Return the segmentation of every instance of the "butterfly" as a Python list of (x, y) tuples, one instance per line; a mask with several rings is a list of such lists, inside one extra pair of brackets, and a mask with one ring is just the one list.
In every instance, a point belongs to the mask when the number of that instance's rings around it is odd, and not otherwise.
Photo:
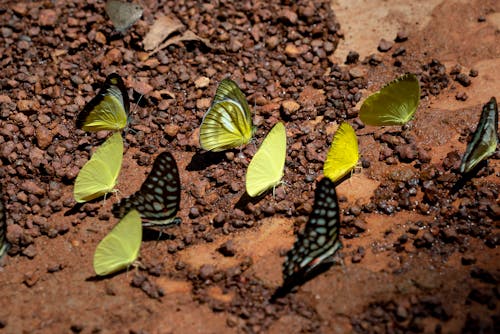
[(473, 136), (472, 141), (468, 144), (460, 166), (460, 173), (467, 173), (472, 170), (478, 163), (492, 155), (495, 151), (498, 143), (498, 109), (495, 97), (492, 97), (489, 102), (484, 105), (482, 111), (479, 122)]
[(220, 83), (217, 89), (212, 105), (204, 116), (200, 128), (200, 133), (199, 137), (200, 145), (203, 149), (216, 152), (241, 146), (249, 142), (255, 132), (255, 128), (252, 124), (251, 113), (249, 106), (245, 97), (236, 83), (229, 79), (224, 79)]
[(6, 239), (7, 226), (6, 217), (5, 206), (3, 200), (3, 194), (2, 189), (0, 184), (0, 258), (6, 253), (9, 247), (9, 245)]
[(279, 121), (271, 130), (262, 143), (260, 147), (252, 159), (248, 167), (246, 175), (246, 190), (249, 196), (254, 197), (260, 195), (266, 190), (279, 184), (282, 178), (286, 155), (286, 132), (284, 124)]
[(142, 239), (142, 232), (141, 219), (139, 213), (135, 210), (130, 210), (113, 228), (101, 241), (98, 245), (94, 253), (93, 264), (94, 269), (97, 275), (102, 276), (111, 274), (126, 268), (134, 262), (138, 256)]
[(324, 175), (329, 178), (334, 182), (336, 182), (341, 179), (351, 171), (356, 165), (359, 159), (358, 143), (356, 135), (354, 130), (350, 124), (344, 121), (339, 127), (335, 134), (324, 165)]
[(123, 33), (130, 27), (142, 16), (143, 12), (143, 8), (139, 4), (135, 3), (129, 3), (124, 1), (114, 0), (107, 0), (105, 6), (105, 10), (107, 14), (111, 20), (116, 30)]
[(363, 103), (360, 109), (359, 117), (367, 125), (381, 126), (404, 125), (413, 118), (419, 104), (420, 98), (420, 88), (418, 79), (414, 74), (408, 73), (392, 81), (377, 92), (370, 95)]
[(283, 265), (283, 274), (284, 282), (282, 288), (292, 287), (298, 284), (310, 274), (314, 268), (323, 263), (335, 253), (341, 246), (339, 239), (339, 230), (340, 226), (339, 209), (334, 183), (328, 178), (323, 178), (318, 184), (315, 193), (315, 198), (312, 212), (302, 234), (298, 236), (291, 250), (288, 251), (286, 260)]
[(140, 214), (145, 227), (168, 225), (175, 221), (175, 214), (179, 210), (180, 202), (180, 181), (178, 168), (174, 158), (169, 152), (163, 152), (157, 157), (149, 174), (139, 190), (131, 196), (113, 205), (112, 211), (115, 216), (119, 218), (131, 209), (136, 209)]
[(87, 104), (77, 117), (76, 125), (78, 129), (82, 129), (86, 131), (115, 130), (114, 131), (123, 129), (127, 124), (130, 105), (129, 98), (122, 78), (117, 73), (111, 73), (106, 79), (103, 85), (96, 96)]
[(74, 186), (74, 197), (76, 202), (81, 203), (97, 198), (111, 192), (116, 184), (121, 167), (123, 156), (123, 142), (120, 133), (114, 133), (111, 137), (106, 140), (95, 152), (87, 163), (81, 169), (76, 179)]

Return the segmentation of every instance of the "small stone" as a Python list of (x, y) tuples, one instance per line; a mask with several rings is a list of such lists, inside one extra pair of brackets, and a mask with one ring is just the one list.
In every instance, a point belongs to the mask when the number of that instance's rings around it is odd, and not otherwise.
[(471, 69), (469, 73), (469, 76), (472, 77), (477, 77), (478, 75), (478, 71), (475, 69)]
[(105, 58), (108, 63), (116, 63), (120, 64), (122, 60), (122, 54), (119, 49), (115, 48), (114, 48), (110, 50), (109, 50), (106, 55)]
[(378, 51), (382, 52), (386, 52), (390, 50), (392, 48), (393, 44), (393, 42), (385, 40), (386, 39), (381, 39), (378, 46)]
[(284, 9), (279, 12), (278, 17), (284, 21), (294, 25), (295, 24), (296, 24), (298, 20), (298, 16), (296, 12), (289, 9)]
[(408, 39), (408, 35), (406, 31), (398, 31), (397, 35), (395, 39), (396, 42), (399, 43), (406, 41)]
[(167, 124), (166, 126), (165, 124), (164, 130), (165, 134), (171, 138), (172, 138), (176, 137), (180, 129), (180, 126), (176, 124)]
[(486, 17), (484, 15), (480, 15), (477, 20), (479, 22), (484, 22), (486, 21)]
[(301, 52), (294, 44), (290, 44), (290, 43), (286, 45), (285, 49), (285, 53), (288, 57), (293, 58), (298, 58), (296, 57), (300, 56)]
[(197, 109), (202, 109), (200, 110), (208, 109), (210, 107), (211, 103), (211, 99), (209, 98), (201, 98), (196, 101), (196, 105)]
[(406, 48), (402, 47), (399, 47), (393, 52), (392, 57), (397, 57), (405, 54), (406, 52)]
[(207, 77), (203, 76), (198, 78), (195, 80), (195, 87), (198, 88), (204, 88), (208, 87), (209, 83), (210, 83), (210, 79)]
[(455, 80), (461, 84), (462, 86), (466, 87), (470, 86), (471, 82), (471, 81), (470, 77), (463, 73), (461, 73), (456, 76)]
[(105, 45), (107, 42), (106, 38), (104, 34), (102, 32), (98, 31), (96, 34), (95, 39), (96, 42), (102, 45)]
[(411, 144), (407, 144), (409, 145), (400, 145), (396, 147), (396, 150), (402, 162), (410, 162), (416, 159), (417, 157), (417, 150), (415, 146)]
[(21, 189), (26, 192), (32, 194), (39, 196), (41, 196), (45, 194), (45, 189), (41, 188), (39, 185), (32, 181), (24, 181), (21, 185)]
[(355, 51), (349, 51), (348, 55), (346, 57), (345, 64), (354, 64), (358, 62), (359, 58), (359, 53)]
[(290, 115), (296, 112), (300, 108), (300, 104), (293, 100), (286, 100), (282, 102), (282, 107), (284, 112), (288, 115)]
[(227, 257), (231, 257), (235, 255), (236, 253), (236, 249), (233, 241), (232, 240), (228, 240), (228, 241), (222, 244), (217, 250), (223, 255)]
[(354, 79), (364, 77), (365, 73), (365, 70), (361, 67), (354, 67), (349, 70), (349, 74), (353, 80)]
[(40, 26), (47, 27), (53, 27), (56, 25), (57, 21), (57, 14), (55, 10), (51, 9), (44, 9), (40, 11), (39, 18), (39, 22)]
[(462, 266), (463, 265), (470, 265), (476, 263), (476, 258), (472, 255), (464, 255), (461, 259)]
[(395, 314), (396, 316), (399, 321), (402, 321), (408, 318), (408, 311), (404, 306), (400, 305), (398, 305)]
[(280, 41), (278, 37), (279, 36), (273, 35), (275, 36), (272, 36), (267, 39), (266, 40), (266, 44), (269, 49), (272, 50), (274, 49), (279, 45)]
[(199, 277), (204, 280), (206, 280), (210, 278), (215, 272), (215, 268), (213, 265), (209, 265), (205, 264), (201, 266), (199, 272)]
[(32, 259), (37, 255), (37, 251), (35, 246), (34, 244), (30, 244), (29, 246), (25, 248), (22, 252), (22, 254), (30, 259)]
[(153, 91), (154, 88), (148, 83), (144, 81), (137, 81), (133, 83), (133, 89), (138, 93), (142, 95), (146, 95)]
[(21, 112), (26, 113), (30, 113), (35, 111), (39, 109), (40, 108), (40, 104), (35, 100), (19, 100), (17, 103), (17, 109)]

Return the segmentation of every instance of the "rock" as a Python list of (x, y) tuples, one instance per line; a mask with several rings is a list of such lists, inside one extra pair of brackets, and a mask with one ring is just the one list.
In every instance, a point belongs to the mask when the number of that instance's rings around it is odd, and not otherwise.
[(300, 49), (298, 48), (293, 44), (290, 43), (286, 45), (285, 49), (285, 53), (288, 57), (292, 58), (296, 58), (300, 56), (301, 54), (302, 53)]
[(39, 126), (38, 128), (37, 126), (35, 133), (38, 145), (41, 149), (45, 149), (51, 144), (53, 139), (53, 135), (51, 131), (45, 127), (43, 126)]
[(57, 21), (57, 14), (55, 10), (51, 9), (43, 9), (40, 11), (39, 18), (39, 22), (40, 26), (45, 27), (53, 27), (56, 25)]
[(284, 100), (281, 105), (286, 115), (290, 115), (294, 113), (298, 110), (300, 109), (300, 104), (293, 100)]
[(406, 31), (402, 30), (400, 32), (399, 30), (395, 39), (396, 42), (399, 43), (406, 41), (408, 38), (408, 33)]
[(229, 240), (221, 245), (217, 250), (223, 255), (227, 257), (231, 257), (235, 255), (236, 251), (236, 249), (233, 241), (231, 240)]
[(359, 58), (359, 53), (355, 51), (349, 51), (348, 55), (346, 57), (345, 64), (354, 64), (358, 62)]
[(210, 83), (210, 79), (204, 76), (197, 78), (194, 83), (196, 88), (204, 88), (208, 87), (209, 83)]
[(201, 266), (199, 272), (199, 276), (202, 280), (206, 280), (210, 278), (215, 272), (215, 267), (212, 265), (205, 264)]
[(378, 51), (382, 52), (386, 52), (390, 50), (392, 48), (393, 44), (393, 42), (385, 40), (386, 39), (381, 39), (378, 46)]
[(176, 137), (180, 129), (180, 126), (175, 124), (169, 124), (165, 126), (164, 129), (165, 134), (171, 138), (172, 138)]
[(21, 187), (20, 188), (26, 192), (32, 194), (39, 196), (41, 196), (45, 194), (45, 189), (41, 188), (39, 185), (32, 181), (24, 181), (21, 185)]
[(354, 67), (349, 70), (349, 74), (352, 79), (354, 79), (364, 77), (365, 73), (365, 72), (364, 68), (358, 67)]
[(471, 82), (471, 81), (470, 77), (463, 73), (461, 73), (456, 76), (455, 80), (461, 84), (462, 86), (466, 87), (470, 86)]

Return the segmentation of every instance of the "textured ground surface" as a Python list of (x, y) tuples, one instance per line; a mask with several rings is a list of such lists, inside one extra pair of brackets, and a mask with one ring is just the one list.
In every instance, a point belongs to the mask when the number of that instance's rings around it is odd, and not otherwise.
[[(13, 247), (0, 263), (0, 332), (148, 333), (319, 332), (327, 333), (500, 332), (499, 306), (499, 159), (495, 154), (473, 179), (456, 189), (458, 166), (467, 141), (474, 130), (483, 104), (500, 91), (500, 4), (495, 0), (451, 1), (344, 1), (322, 2), (254, 1), (249, 6), (219, 2), (172, 1), (160, 4), (144, 0), (145, 15), (123, 36), (114, 32), (100, 1), (5, 2), (0, 11), (0, 161), (4, 201), (8, 212), (8, 238)], [(141, 250), (142, 267), (104, 279), (95, 278), (91, 262), (95, 247), (116, 222), (109, 211), (117, 196), (76, 207), (72, 195), (74, 179), (92, 151), (108, 133), (88, 134), (74, 129), (75, 117), (110, 72), (122, 74), (132, 99), (131, 130), (127, 132), (124, 161), (117, 188), (124, 197), (138, 190), (158, 152), (170, 150), (178, 162), (182, 181), (181, 224), (158, 241), (155, 233), (146, 234)], [(342, 219), (339, 263), (274, 304), (268, 300), (280, 283), (283, 256), (310, 213), (315, 186), (337, 123), (348, 120), (358, 132), (363, 168), (338, 187)], [(198, 148), (198, 127), (220, 80), (228, 76), (239, 83), (255, 113), (257, 146), (275, 122), (281, 119), (287, 125), (288, 149), (284, 180), (289, 184), (257, 202), (244, 197), (244, 174), (256, 146), (210, 155)], [(361, 100), (386, 82), (407, 71), (417, 73), (424, 94), (414, 121), (406, 129), (364, 127), (356, 117)], [(156, 17), (166, 14), (179, 19), (183, 26), (205, 40), (175, 44), (148, 57), (141, 43)], [(376, 50), (382, 37), (389, 42), (387, 53)], [(345, 65), (350, 50), (359, 53), (359, 60)]]

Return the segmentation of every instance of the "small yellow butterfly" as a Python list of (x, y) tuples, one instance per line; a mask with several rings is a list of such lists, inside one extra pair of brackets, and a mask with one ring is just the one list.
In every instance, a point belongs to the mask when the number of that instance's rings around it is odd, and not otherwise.
[(87, 163), (81, 169), (75, 181), (74, 190), (74, 195), (75, 201), (82, 203), (100, 197), (113, 190), (117, 180), (121, 167), (123, 156), (123, 141), (119, 132), (115, 133), (98, 148)]
[(109, 75), (98, 93), (84, 108), (80, 113), (77, 118), (76, 124), (77, 128), (87, 131), (111, 130), (115, 131), (123, 129), (127, 124), (130, 104), (128, 94), (122, 79), (118, 74), (114, 73)]
[(413, 118), (419, 104), (420, 98), (420, 88), (418, 78), (413, 74), (406, 74), (392, 81), (377, 92), (370, 95), (363, 103), (360, 109), (359, 117), (367, 125), (381, 126), (404, 125)]
[(210, 108), (204, 116), (200, 128), (200, 133), (199, 137), (200, 145), (203, 149), (216, 152), (241, 146), (249, 142), (254, 134), (255, 129), (252, 123), (251, 112), (246, 99), (242, 92), (236, 83), (229, 79), (224, 79), (218, 86), (215, 97)]
[(140, 214), (134, 209), (127, 213), (120, 221), (101, 241), (98, 245), (94, 253), (93, 266), (97, 275), (101, 276), (108, 275), (126, 268), (134, 262), (138, 258), (142, 237), (142, 228)]
[(252, 159), (248, 167), (246, 177), (246, 189), (249, 196), (254, 197), (260, 195), (266, 190), (279, 184), (283, 176), (283, 172), (286, 156), (286, 130), (284, 124), (279, 121), (273, 128), (266, 137), (258, 150)]
[(324, 175), (334, 182), (341, 180), (345, 176), (355, 167), (359, 159), (358, 143), (356, 135), (354, 130), (350, 124), (344, 121), (339, 127), (335, 134), (324, 165)]

